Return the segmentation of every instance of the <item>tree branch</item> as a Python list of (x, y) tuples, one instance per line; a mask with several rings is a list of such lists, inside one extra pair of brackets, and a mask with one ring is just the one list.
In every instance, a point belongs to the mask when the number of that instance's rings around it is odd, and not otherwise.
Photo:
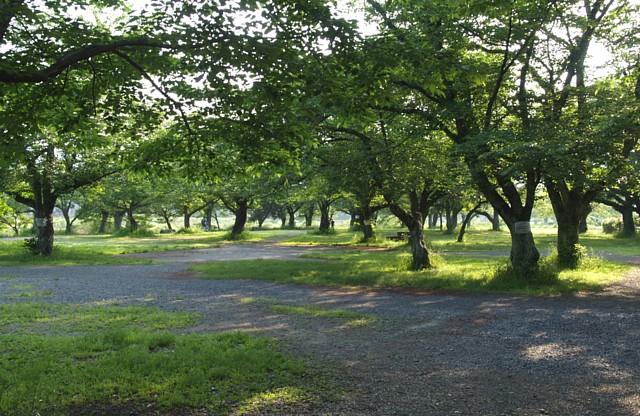
[(143, 67), (136, 62), (130, 57), (124, 53), (116, 49), (113, 53), (122, 58), (138, 71), (151, 83), (154, 88), (158, 91), (178, 110), (187, 130), (191, 136), (194, 134), (187, 117), (180, 103), (174, 99), (155, 82), (149, 74), (145, 71)]
[(89, 45), (66, 53), (55, 62), (45, 69), (29, 72), (25, 72), (0, 70), (0, 83), (37, 83), (50, 81), (67, 69), (78, 63), (85, 61), (93, 57), (105, 54), (118, 52), (120, 49), (130, 47), (144, 47), (166, 49), (176, 48), (171, 45), (156, 42), (145, 39), (137, 38), (139, 39), (126, 39), (102, 45)]

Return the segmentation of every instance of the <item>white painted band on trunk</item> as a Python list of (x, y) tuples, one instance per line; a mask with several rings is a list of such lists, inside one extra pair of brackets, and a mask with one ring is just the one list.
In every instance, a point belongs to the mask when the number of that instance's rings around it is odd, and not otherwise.
[(531, 226), (529, 221), (523, 221), (519, 222), (515, 222), (514, 230), (515, 234), (526, 234), (531, 233)]

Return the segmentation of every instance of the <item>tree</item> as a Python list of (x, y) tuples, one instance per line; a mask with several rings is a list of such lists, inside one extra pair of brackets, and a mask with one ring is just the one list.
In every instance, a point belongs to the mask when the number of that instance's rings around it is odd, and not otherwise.
[[(70, 195), (61, 195), (57, 201), (56, 206), (62, 213), (65, 220), (65, 233), (71, 233), (73, 229), (73, 224), (78, 218), (78, 208), (83, 204), (80, 200), (81, 196), (75, 192)], [(74, 213), (72, 217), (72, 212)]]
[(10, 228), (16, 236), (18, 236), (21, 228), (25, 227), (25, 224), (29, 223), (30, 219), (26, 214), (29, 214), (33, 211), (28, 207), (13, 200), (5, 195), (0, 195), (0, 226), (5, 226)]
[(591, 76), (593, 69), (588, 66), (587, 58), (591, 45), (597, 41), (615, 41), (615, 36), (624, 35), (625, 29), (615, 35), (614, 27), (623, 28), (638, 17), (632, 15), (624, 2), (595, 0), (581, 5), (570, 3), (564, 6), (562, 14), (556, 16), (556, 21), (567, 29), (563, 36), (557, 36), (552, 27), (546, 27), (547, 38), (540, 42), (536, 53), (531, 55), (529, 64), (530, 79), (538, 88), (529, 92), (532, 99), (540, 107), (536, 114), (531, 114), (532, 126), (546, 149), (544, 182), (554, 211), (558, 227), (558, 261), (562, 266), (575, 267), (579, 259), (579, 226), (589, 206), (608, 184), (616, 181), (629, 155), (638, 142), (637, 121), (638, 96), (633, 93), (638, 75), (619, 79), (598, 79)]
[[(182, 122), (188, 134), (170, 143), (166, 150), (175, 152), (185, 140), (189, 151), (183, 154), (182, 161), (191, 158), (193, 147), (201, 144), (191, 126), (188, 114), (204, 101), (209, 101), (207, 116), (230, 117), (229, 105), (237, 104), (235, 94), (225, 95), (224, 90), (248, 85), (250, 78), (264, 78), (264, 94), (270, 95), (269, 83), (290, 73), (286, 64), (296, 65), (299, 57), (322, 37), (336, 44), (349, 37), (342, 29), (349, 26), (333, 17), (324, 2), (286, 2), (259, 4), (253, 2), (205, 3), (194, 6), (190, 2), (156, 1), (139, 10), (129, 10), (122, 1), (103, 0), (69, 1), (6, 0), (0, 19), (0, 45), (9, 50), (0, 57), (0, 90), (5, 100), (0, 109), (4, 124), (1, 140), (3, 162), (18, 161), (22, 166), (12, 165), (20, 174), (33, 188), (28, 192), (19, 185), (5, 187), (7, 192), (35, 208), (40, 231), (35, 251), (47, 255), (53, 250), (52, 211), (58, 196), (91, 183), (107, 172), (96, 175), (85, 174), (83, 179), (59, 178), (56, 158), (62, 151), (56, 147), (68, 140), (72, 125), (76, 136), (82, 136), (84, 145), (62, 152), (67, 158), (74, 154), (79, 160), (103, 146), (96, 128), (84, 130), (79, 123), (89, 126), (98, 125), (112, 129), (100, 132), (110, 136), (118, 129), (113, 121), (128, 114), (136, 113), (135, 127), (159, 125), (151, 116), (173, 115)], [(139, 161), (141, 166), (160, 162), (164, 153), (155, 151)], [(163, 97), (158, 101), (141, 91), (149, 84)], [(130, 135), (137, 143), (150, 143), (144, 132)], [(142, 117), (145, 102), (154, 102), (155, 108)], [(264, 132), (270, 129), (259, 117), (252, 118)], [(260, 105), (256, 101), (246, 112), (258, 112)], [(204, 83), (206, 94), (193, 86)], [(65, 187), (53, 183), (58, 179), (64, 179)], [(234, 19), (241, 12), (245, 19)], [(216, 112), (219, 102), (224, 110)], [(34, 147), (40, 154), (33, 154)]]
[[(387, 1), (383, 4), (369, 0), (370, 10), (380, 24), (381, 33), (371, 44), (377, 52), (383, 69), (378, 73), (377, 82), (406, 89), (405, 113), (415, 114), (422, 124), (435, 125), (452, 140), (465, 159), (477, 187), (505, 222), (511, 233), (512, 244), (510, 257), (513, 267), (524, 276), (535, 270), (540, 256), (533, 239), (530, 222), (537, 189), (543, 178), (553, 194), (561, 177), (552, 175), (545, 163), (553, 149), (543, 138), (552, 138), (563, 114), (568, 116), (582, 99), (580, 93), (584, 79), (582, 70), (589, 44), (606, 15), (621, 16), (629, 10), (624, 3), (612, 8), (612, 3), (597, 0), (581, 3), (586, 14), (578, 15), (578, 1), (551, 2), (507, 2), (489, 5), (483, 2), (424, 2)], [(593, 197), (578, 190), (573, 200), (579, 206)], [(558, 245), (566, 246), (563, 232)], [(558, 215), (562, 217), (561, 204), (557, 203)], [(557, 171), (567, 175), (571, 172), (564, 168)], [(541, 114), (548, 114), (551, 118), (544, 119)]]

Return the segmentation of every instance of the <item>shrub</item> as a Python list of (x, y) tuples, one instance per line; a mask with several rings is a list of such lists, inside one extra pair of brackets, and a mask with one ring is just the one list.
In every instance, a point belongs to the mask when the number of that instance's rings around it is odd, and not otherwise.
[(154, 237), (155, 233), (151, 230), (147, 228), (141, 227), (136, 230), (132, 231), (128, 229), (122, 229), (113, 233), (113, 237), (124, 237), (139, 238), (143, 238)]
[(194, 228), (181, 228), (177, 230), (176, 234), (194, 234), (199, 233), (197, 232), (199, 231)]
[(603, 222), (602, 226), (603, 228), (603, 232), (607, 234), (613, 234), (621, 231), (623, 227), (623, 223), (621, 219), (608, 219), (604, 221)]

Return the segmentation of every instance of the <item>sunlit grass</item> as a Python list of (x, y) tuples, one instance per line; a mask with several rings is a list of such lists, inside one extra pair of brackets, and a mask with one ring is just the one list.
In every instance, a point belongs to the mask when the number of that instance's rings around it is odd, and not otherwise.
[(409, 271), (410, 254), (403, 251), (368, 251), (347, 250), (343, 251), (321, 251), (308, 255), (323, 261), (305, 261), (254, 260), (230, 262), (221, 262), (192, 266), (194, 270), (201, 271), (203, 277), (211, 279), (247, 279), (315, 285), (382, 289), (391, 288), (406, 288), (424, 290), (443, 290), (520, 293), (538, 295), (587, 290), (598, 290), (625, 275), (630, 267), (605, 261), (601, 261), (576, 270), (555, 270), (553, 281), (536, 282), (523, 279), (505, 279), (501, 273), (508, 261), (502, 257), (481, 257), (457, 255), (434, 256), (435, 268), (417, 272)]
[[(182, 313), (169, 313), (146, 307), (122, 307), (53, 305), (38, 303), (0, 304), (0, 386), (0, 414), (42, 414), (57, 416), (73, 414), (193, 414), (206, 410), (207, 414), (227, 414), (230, 409), (244, 408), (257, 410), (274, 405), (281, 399), (291, 403), (317, 400), (334, 394), (323, 373), (313, 369), (303, 360), (286, 356), (272, 340), (239, 333), (217, 334), (180, 334), (175, 330), (193, 325), (198, 319), (197, 315)], [(329, 390), (320, 391), (316, 379)]]

